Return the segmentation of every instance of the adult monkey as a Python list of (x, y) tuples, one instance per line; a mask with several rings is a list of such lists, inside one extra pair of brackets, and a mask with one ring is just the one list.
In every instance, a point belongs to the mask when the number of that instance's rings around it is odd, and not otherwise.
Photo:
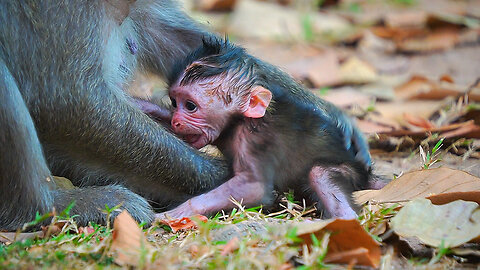
[[(138, 220), (150, 222), (153, 218), (153, 210), (144, 198), (148, 198), (163, 207), (172, 207), (192, 196), (217, 186), (230, 176), (230, 171), (223, 161), (203, 156), (173, 136), (135, 107), (123, 90), (130, 82), (133, 74), (138, 68), (164, 75), (178, 57), (182, 57), (201, 42), (202, 37), (208, 34), (177, 8), (171, 0), (98, 0), (94, 1), (58, 0), (0, 0), (0, 96), (0, 230), (13, 230), (34, 218), (36, 212), (45, 213), (55, 209), (62, 210), (72, 201), (76, 202), (71, 214), (78, 215), (77, 222), (82, 225), (90, 221), (105, 223), (105, 215), (102, 211), (106, 204), (111, 207), (120, 204)], [(350, 126), (342, 126), (346, 144), (354, 143), (362, 157), (366, 157), (368, 166), (370, 161), (366, 146), (357, 142)], [(56, 189), (51, 175), (67, 176), (78, 188), (71, 190)]]

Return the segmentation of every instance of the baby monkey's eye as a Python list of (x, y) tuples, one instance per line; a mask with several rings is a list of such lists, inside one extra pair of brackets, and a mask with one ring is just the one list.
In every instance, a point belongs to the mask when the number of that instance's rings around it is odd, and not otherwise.
[(172, 106), (175, 108), (177, 107), (176, 100), (174, 98), (170, 98)]
[(186, 101), (185, 106), (188, 111), (192, 112), (196, 110), (197, 109), (197, 105), (194, 102), (190, 101)]

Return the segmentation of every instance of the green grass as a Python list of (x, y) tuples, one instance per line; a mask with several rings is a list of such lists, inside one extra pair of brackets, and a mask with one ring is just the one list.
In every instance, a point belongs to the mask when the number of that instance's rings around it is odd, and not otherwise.
[[(321, 237), (310, 235), (312, 244), (309, 249), (298, 236), (296, 226), (279, 226), (311, 218), (314, 209), (299, 205), (292, 193), (287, 193), (281, 204), (281, 210), (275, 213), (265, 214), (261, 207), (245, 208), (239, 202), (235, 202), (237, 207), (229, 213), (220, 212), (205, 223), (198, 221), (198, 228), (194, 230), (180, 231), (175, 233), (167, 226), (156, 224), (142, 230), (152, 248), (142, 248), (137, 264), (138, 268), (199, 269), (276, 269), (289, 266), (298, 269), (321, 269), (332, 267), (324, 262), (328, 249), (330, 234), (325, 232)], [(45, 238), (29, 239), (0, 246), (0, 269), (53, 268), (78, 269), (115, 269), (122, 267), (116, 263), (111, 247), (113, 236), (111, 227), (90, 224), (89, 229), (91, 233), (75, 224), (74, 220), (66, 211), (55, 217), (50, 225), (43, 230), (53, 232)], [(397, 211), (397, 205), (381, 206), (378, 211), (370, 211), (368, 206), (364, 207), (359, 219), (364, 228), (378, 241), (383, 241), (378, 235), (379, 231)], [(222, 238), (219, 232), (230, 229), (237, 233), (242, 224), (259, 224), (265, 228), (265, 232), (259, 232), (246, 226), (239, 236), (237, 246), (225, 254), (225, 246), (230, 244), (228, 239)], [(436, 264), (442, 258), (449, 254), (450, 250), (442, 247), (437, 250), (437, 255), (429, 260), (414, 259), (411, 263)], [(110, 215), (116, 208), (106, 208), (105, 212)], [(42, 220), (42, 217), (37, 217), (36, 221)]]

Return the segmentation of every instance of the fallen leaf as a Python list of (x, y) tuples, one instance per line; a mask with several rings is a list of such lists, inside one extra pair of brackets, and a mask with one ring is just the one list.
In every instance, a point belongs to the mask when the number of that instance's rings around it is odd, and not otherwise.
[[(238, 2), (232, 15), (229, 26), (229, 32), (232, 32), (241, 37), (248, 38), (257, 38), (261, 40), (274, 40), (280, 37), (290, 37), (304, 40), (304, 29), (302, 23), (305, 19), (305, 13), (293, 8), (286, 7), (267, 1), (242, 0)], [(315, 33), (329, 32), (330, 33), (339, 33), (346, 32), (351, 26), (347, 20), (337, 15), (322, 13), (309, 13), (309, 20)]]
[(324, 50), (313, 56), (305, 56), (301, 58), (296, 57), (296, 59), (285, 65), (285, 70), (294, 77), (301, 80), (308, 80), (316, 87), (320, 87), (334, 85), (340, 83), (340, 69), (338, 57), (332, 50)]
[(480, 211), (478, 203), (458, 200), (444, 205), (433, 205), (429, 199), (417, 199), (404, 205), (402, 209), (391, 220), (391, 226), (395, 233), (404, 237), (417, 237), (425, 244), (436, 247), (456, 247), (480, 236)]
[(95, 230), (92, 226), (88, 226), (86, 227), (79, 227), (79, 229), (78, 229), (80, 234), (82, 233), (86, 235), (89, 235), (95, 232)]
[(12, 243), (16, 241), (22, 241), (27, 239), (44, 238), (44, 232), (42, 231), (36, 231), (38, 232), (26, 233), (6, 232), (0, 232), (0, 243), (6, 243), (4, 244)]
[(55, 222), (54, 224), (50, 224), (46, 226), (41, 226), (41, 228), (44, 234), (44, 237), (48, 237), (51, 235), (58, 235), (63, 229), (67, 224), (66, 222)]
[(379, 103), (375, 104), (375, 111), (379, 113), (381, 117), (396, 122), (398, 127), (398, 125), (402, 125), (406, 126), (408, 123), (404, 117), (405, 113), (406, 113), (427, 119), (445, 105), (443, 101), (436, 101), (424, 100), (422, 101), (414, 100), (411, 101), (399, 101), (387, 102)]
[(282, 264), (279, 269), (280, 270), (292, 270), (296, 268), (290, 263), (288, 262), (283, 264)]
[(408, 113), (404, 113), (404, 117), (409, 124), (426, 129), (431, 129), (435, 127), (430, 121), (422, 117), (416, 116), (413, 115)]
[(224, 256), (231, 253), (237, 249), (238, 249), (239, 245), (239, 241), (238, 237), (234, 237), (228, 241), (227, 244), (225, 244), (222, 250), (221, 255)]
[(315, 234), (319, 240), (325, 232), (331, 232), (328, 245), (328, 250), (325, 259), (326, 262), (348, 264), (353, 262), (357, 265), (363, 265), (373, 267), (378, 267), (380, 262), (381, 252), (379, 244), (370, 236), (356, 220), (348, 220), (337, 219), (314, 222), (297, 223), (297, 236), (301, 238), (308, 245), (312, 245), (311, 234)]
[(437, 205), (446, 204), (457, 200), (470, 201), (478, 203), (480, 206), (480, 191), (467, 191), (463, 192), (451, 192), (438, 194), (426, 197), (434, 204)]
[(339, 61), (337, 56), (334, 52), (330, 51), (326, 51), (318, 56), (308, 59), (304, 59), (303, 63), (299, 61), (296, 61), (291, 64), (287, 65), (286, 70), (290, 72), (293, 76), (298, 78), (302, 78), (298, 72), (302, 66), (306, 73), (305, 79), (307, 79), (316, 87), (320, 87), (334, 85), (340, 83), (341, 79), (340, 76), (341, 76), (340, 72)]
[(76, 188), (75, 187), (71, 182), (70, 180), (64, 177), (54, 176), (53, 175), (53, 180), (55, 183), (55, 188), (67, 190), (71, 190)]
[(469, 121), (465, 122), (457, 129), (441, 133), (439, 137), (450, 138), (458, 137), (473, 138), (480, 138), (480, 126), (474, 124), (474, 121)]
[(392, 126), (384, 125), (383, 124), (365, 120), (357, 119), (356, 122), (357, 126), (362, 132), (367, 134), (382, 133), (390, 132), (394, 129), (393, 128)]
[(440, 133), (439, 137), (448, 138), (458, 137), (460, 136), (470, 138), (480, 138), (480, 128), (471, 121), (465, 122), (452, 124), (436, 128), (417, 130), (396, 130), (379, 133), (381, 134), (398, 137), (406, 136), (417, 137), (424, 137), (427, 135), (434, 133)]
[(126, 210), (123, 210), (115, 219), (113, 229), (113, 238), (111, 246), (111, 251), (115, 252), (114, 259), (117, 264), (122, 265), (138, 266), (142, 261), (142, 255), (151, 248), (150, 244), (146, 240), (142, 231), (134, 220)]
[(277, 44), (270, 42), (254, 43), (245, 44), (249, 53), (277, 66), (298, 80), (307, 80), (312, 83), (315, 87), (320, 87), (334, 85), (340, 83), (339, 66), (339, 59), (335, 51), (328, 49), (319, 49), (303, 45), (291, 45)]
[(453, 248), (452, 251), (455, 254), (461, 256), (467, 256), (471, 255), (475, 256), (480, 257), (480, 250), (473, 249), (459, 248)]
[(418, 28), (422, 27), (426, 24), (428, 15), (425, 11), (421, 10), (407, 10), (409, 11), (397, 12), (387, 13), (384, 18), (385, 24), (388, 28), (403, 28), (418, 27)]
[(193, 0), (194, 6), (194, 8), (198, 10), (210, 12), (208, 11), (229, 11), (233, 10), (235, 5), (237, 1), (235, 0), (195, 0), (194, 2)]
[[(464, 94), (467, 87), (456, 85), (448, 81), (452, 78), (449, 79), (444, 76), (438, 82), (429, 79), (423, 76), (412, 76), (410, 80), (400, 85), (395, 88), (395, 93), (398, 98), (411, 100), (418, 99), (440, 100), (449, 97), (457, 97)], [(480, 101), (480, 87), (475, 87), (467, 94), (470, 101)]]
[(377, 72), (374, 67), (356, 57), (349, 57), (345, 62), (341, 64), (340, 69), (340, 77), (341, 83), (349, 84), (347, 83), (359, 84), (370, 83), (378, 80), (378, 76)]
[(435, 51), (444, 51), (453, 48), (459, 41), (459, 30), (441, 30), (432, 32), (425, 35), (421, 37), (412, 38), (397, 42), (397, 49), (401, 52), (412, 52), (423, 53)]
[(390, 204), (397, 203), (401, 205), (415, 198), (423, 198), (437, 194), (453, 192), (463, 192), (480, 191), (480, 178), (465, 172), (448, 168), (434, 168), (436, 169), (421, 170), (407, 173), (392, 181), (383, 188), (379, 190), (366, 190), (354, 192), (353, 196), (358, 204), (363, 204), (367, 202), (382, 203), (388, 203)]
[(321, 91), (313, 91), (315, 94), (323, 99), (328, 101), (334, 104), (339, 107), (344, 108), (354, 105), (357, 105), (361, 107), (366, 107), (373, 102), (371, 96), (358, 91), (350, 87), (343, 87), (339, 89), (333, 89), (329, 90), (325, 95), (321, 94)]
[(196, 219), (197, 219), (203, 222), (207, 222), (208, 218), (202, 215), (195, 215), (195, 216), (188, 218), (190, 217), (184, 217), (179, 219), (167, 220), (160, 220), (160, 223), (167, 225), (171, 228), (173, 232), (176, 232), (180, 230), (184, 230), (193, 229), (197, 228), (197, 224), (195, 220)]
[(441, 81), (451, 83), (453, 84), (454, 83), (454, 79), (449, 75), (447, 74), (442, 75), (439, 79)]

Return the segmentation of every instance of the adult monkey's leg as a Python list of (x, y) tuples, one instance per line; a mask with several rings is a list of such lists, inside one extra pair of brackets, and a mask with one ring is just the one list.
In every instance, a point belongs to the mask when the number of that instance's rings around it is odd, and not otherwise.
[(71, 190), (61, 190), (56, 188), (44, 158), (35, 127), (26, 105), (14, 79), (2, 60), (0, 60), (0, 109), (0, 125), (2, 130), (0, 134), (0, 194), (2, 201), (0, 205), (0, 230), (14, 230), (21, 227), (24, 223), (34, 220), (36, 211), (42, 214), (52, 211), (55, 207), (58, 212), (67, 207), (70, 202), (75, 201), (75, 206), (70, 215), (79, 214), (77, 221), (84, 226), (88, 221), (101, 223), (105, 221), (106, 215), (102, 211), (107, 204), (110, 208), (121, 204), (121, 208), (129, 210), (137, 220), (149, 222), (152, 218), (152, 212), (150, 207), (144, 199), (130, 191), (119, 186), (114, 186), (79, 188)]
[(40, 143), (32, 120), (14, 79), (2, 60), (0, 58), (0, 125), (1, 129), (0, 136), (0, 196), (3, 201), (0, 205), (0, 229), (12, 230), (17, 228), (27, 221), (34, 219), (36, 211), (43, 213), (48, 211), (53, 206), (53, 198), (49, 192), (48, 181), (51, 181), (49, 170), (44, 159)]

